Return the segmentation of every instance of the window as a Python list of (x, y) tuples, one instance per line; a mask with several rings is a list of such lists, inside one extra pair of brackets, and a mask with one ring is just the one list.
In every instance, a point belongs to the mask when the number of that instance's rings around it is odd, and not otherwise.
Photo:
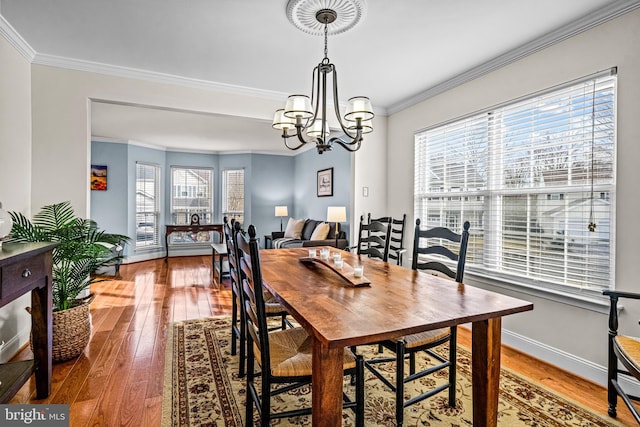
[[(471, 224), (471, 235), (467, 256), (467, 271), (520, 283), (565, 291), (598, 290), (613, 286), (614, 270), (615, 120), (616, 75), (612, 70), (471, 116), (419, 132), (415, 136), (414, 214), (429, 226), (443, 225), (461, 231), (462, 223), (468, 219)], [(595, 223), (595, 229), (590, 232), (590, 223)]]
[[(177, 225), (190, 224), (192, 215), (197, 213), (201, 224), (209, 224), (213, 222), (213, 170), (209, 168), (199, 168), (179, 167), (171, 166), (171, 222)], [(170, 235), (170, 244), (212, 243), (212, 233), (205, 231), (195, 233), (189, 232), (175, 232)]]
[(136, 163), (136, 248), (155, 247), (159, 246), (160, 196), (160, 167), (156, 165), (140, 163)]
[(244, 225), (244, 169), (234, 169), (232, 170), (225, 170), (222, 174), (222, 216), (227, 216), (229, 220), (234, 219)]

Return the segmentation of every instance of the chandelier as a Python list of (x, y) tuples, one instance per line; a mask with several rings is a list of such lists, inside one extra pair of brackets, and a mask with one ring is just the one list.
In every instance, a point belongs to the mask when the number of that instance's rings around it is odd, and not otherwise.
[[(297, 150), (309, 143), (315, 143), (319, 155), (331, 150), (335, 143), (352, 152), (357, 151), (361, 146), (363, 135), (373, 131), (372, 122), (374, 115), (369, 97), (359, 96), (349, 98), (343, 120), (340, 113), (337, 80), (336, 66), (329, 61), (327, 44), (328, 34), (328, 26), (338, 18), (337, 12), (332, 9), (325, 8), (317, 11), (314, 18), (324, 27), (324, 58), (313, 70), (311, 97), (304, 95), (290, 95), (287, 100), (284, 109), (278, 109), (275, 113), (272, 127), (282, 131), (282, 136), (286, 147), (292, 150)], [(328, 80), (331, 76), (331, 95), (333, 99), (334, 111), (344, 136), (338, 137), (330, 137), (330, 130), (327, 115)], [(294, 145), (289, 142), (291, 137), (298, 138)]]

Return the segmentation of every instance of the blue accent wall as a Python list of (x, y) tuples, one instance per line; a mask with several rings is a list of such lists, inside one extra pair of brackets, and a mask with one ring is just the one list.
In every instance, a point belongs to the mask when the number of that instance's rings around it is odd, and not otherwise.
[(112, 233), (129, 235), (128, 222), (127, 181), (128, 183), (127, 162), (128, 153), (127, 145), (112, 143), (92, 143), (91, 158), (91, 165), (107, 165), (107, 191), (92, 190), (90, 195), (91, 211), (91, 218), (97, 222), (100, 228)]
[[(319, 155), (315, 149), (309, 150), (295, 157), (294, 188), (294, 204), (295, 208), (293, 216), (297, 218), (310, 218), (318, 220), (327, 220), (327, 206), (346, 206), (348, 219), (350, 217), (351, 185), (351, 158), (353, 154), (337, 146), (331, 151)], [(333, 167), (333, 196), (317, 197), (317, 171)], [(350, 228), (348, 222), (340, 224), (341, 229), (349, 236)]]
[[(287, 205), (290, 217), (326, 220), (327, 206), (346, 206), (349, 216), (351, 195), (351, 154), (340, 148), (320, 155), (313, 149), (295, 156), (256, 154), (215, 154), (166, 151), (137, 145), (92, 141), (91, 148), (91, 163), (108, 166), (108, 191), (91, 191), (91, 217), (105, 230), (135, 237), (135, 210), (136, 190), (135, 186), (136, 162), (141, 162), (159, 165), (161, 170), (161, 213), (160, 224), (165, 224), (170, 218), (170, 198), (171, 166), (194, 167), (206, 167), (214, 169), (214, 221), (222, 222), (221, 203), (222, 171), (228, 169), (245, 169), (245, 229), (250, 224), (254, 224), (264, 246), (264, 235), (280, 229), (280, 218), (275, 217), (274, 207), (278, 205)], [(317, 170), (334, 167), (333, 197), (317, 197)], [(134, 244), (128, 244), (125, 255), (134, 255)], [(161, 226), (160, 242), (164, 245), (164, 231)], [(164, 256), (164, 248), (156, 253), (155, 257)], [(342, 229), (349, 233), (349, 225), (341, 224)], [(288, 218), (282, 218), (285, 226)]]

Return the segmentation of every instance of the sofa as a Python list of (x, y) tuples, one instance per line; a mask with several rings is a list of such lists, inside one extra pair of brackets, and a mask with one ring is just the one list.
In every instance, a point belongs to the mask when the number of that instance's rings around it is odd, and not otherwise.
[(310, 219), (299, 219), (289, 218), (285, 232), (272, 232), (272, 247), (276, 249), (281, 248), (293, 248), (323, 246), (331, 246), (336, 247), (336, 239), (335, 234), (337, 225), (338, 231), (337, 248), (344, 249), (348, 247), (348, 241), (344, 232), (340, 230), (340, 224)]

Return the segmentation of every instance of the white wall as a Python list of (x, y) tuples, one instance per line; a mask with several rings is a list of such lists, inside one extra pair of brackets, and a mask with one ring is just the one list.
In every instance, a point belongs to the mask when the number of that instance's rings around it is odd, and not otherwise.
[[(387, 154), (389, 175), (388, 209), (401, 206), (409, 213), (409, 224), (414, 224), (413, 211), (413, 134), (417, 130), (464, 115), (614, 66), (618, 67), (619, 94), (618, 99), (616, 238), (616, 289), (640, 291), (637, 268), (640, 237), (638, 214), (640, 210), (640, 194), (637, 187), (640, 182), (640, 44), (640, 9), (543, 50), (500, 69), (393, 115), (389, 119)], [(533, 340), (543, 356), (577, 361), (576, 357), (586, 359), (577, 363), (583, 367), (595, 363), (590, 375), (606, 364), (607, 314), (521, 293), (514, 290), (505, 293), (533, 302), (535, 307), (533, 312), (505, 317), (503, 324), (508, 331), (506, 338)], [(627, 302), (620, 320), (637, 336), (640, 332), (636, 321), (640, 318), (640, 304)]]
[[(18, 211), (30, 215), (31, 163), (31, 83), (30, 63), (2, 37), (0, 37), (0, 201), (6, 211)], [(8, 360), (28, 338), (30, 327), (30, 318), (24, 308), (30, 305), (30, 299), (27, 295), (0, 309), (0, 343), (5, 340), (6, 344), (0, 354), (0, 363)]]

